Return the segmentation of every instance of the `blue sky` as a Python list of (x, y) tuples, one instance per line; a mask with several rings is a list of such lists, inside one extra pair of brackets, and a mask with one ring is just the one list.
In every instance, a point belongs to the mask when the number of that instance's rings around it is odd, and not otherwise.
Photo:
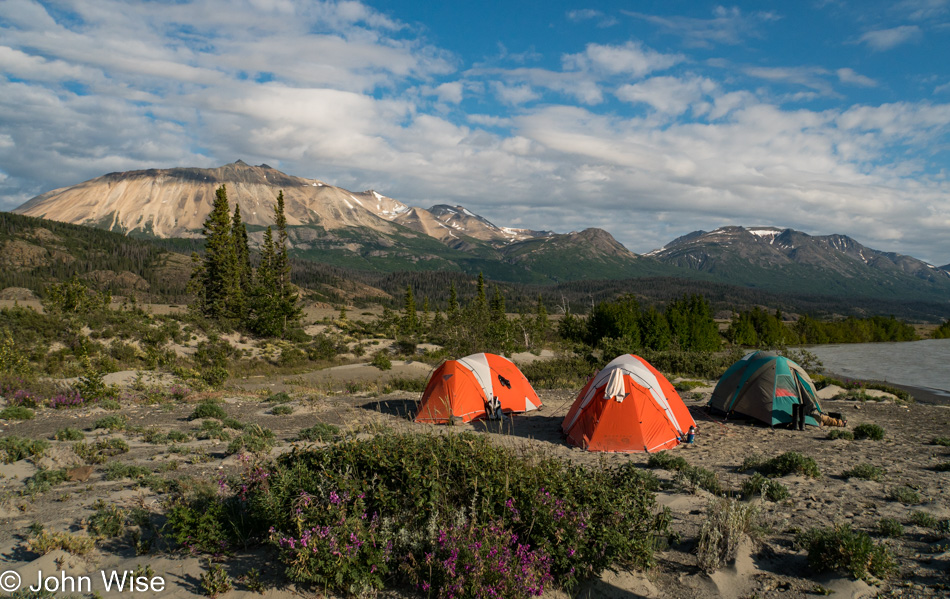
[(904, 253), (943, 265), (950, 258), (950, 0), (743, 2), (650, 1), (634, 2), (321, 2), (290, 0), (49, 0), (0, 1), (0, 209), (11, 209), (38, 194), (114, 171), (177, 166), (217, 166), (240, 159), (355, 190), (373, 189), (412, 205), (460, 204), (498, 224), (559, 231), (604, 227), (634, 252), (646, 253), (685, 233), (729, 224), (787, 226), (813, 234), (845, 233), (874, 248)]

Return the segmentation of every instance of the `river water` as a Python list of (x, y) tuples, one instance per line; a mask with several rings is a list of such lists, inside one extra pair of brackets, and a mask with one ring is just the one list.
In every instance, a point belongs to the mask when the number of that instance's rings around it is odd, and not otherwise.
[(857, 379), (883, 381), (930, 390), (938, 395), (950, 398), (950, 339), (931, 340), (910, 342), (853, 344), (810, 346), (805, 348), (820, 359), (826, 371), (837, 375)]

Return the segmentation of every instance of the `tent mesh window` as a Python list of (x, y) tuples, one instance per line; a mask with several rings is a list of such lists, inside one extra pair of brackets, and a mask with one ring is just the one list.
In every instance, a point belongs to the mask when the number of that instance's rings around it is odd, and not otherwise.
[(777, 375), (776, 380), (775, 395), (780, 397), (783, 396), (797, 397), (798, 395), (796, 382), (788, 375)]

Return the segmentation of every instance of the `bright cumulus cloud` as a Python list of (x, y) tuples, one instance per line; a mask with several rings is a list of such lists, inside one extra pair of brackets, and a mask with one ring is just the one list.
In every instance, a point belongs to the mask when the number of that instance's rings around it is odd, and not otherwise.
[(652, 11), (619, 10), (616, 3), (443, 3), (288, 0), (5, 0), (0, 3), (0, 209), (10, 209), (40, 193), (115, 171), (172, 166), (217, 166), (239, 158), (357, 190), (371, 187), (411, 205), (461, 204), (499, 224), (563, 231), (602, 226), (635, 252), (647, 252), (687, 232), (730, 224), (792, 227), (815, 234), (845, 233), (874, 248), (905, 253), (941, 264), (950, 263), (950, 81), (949, 0), (919, 0), (800, 4), (745, 0), (715, 7), (658, 3)]

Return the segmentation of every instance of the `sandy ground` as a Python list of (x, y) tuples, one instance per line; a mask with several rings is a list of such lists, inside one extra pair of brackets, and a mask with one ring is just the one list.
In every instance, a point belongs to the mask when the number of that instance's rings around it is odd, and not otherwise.
[[(781, 479), (792, 498), (777, 504), (756, 499), (765, 529), (757, 539), (743, 544), (736, 562), (709, 577), (696, 567), (696, 543), (710, 494), (675, 487), (658, 493), (659, 503), (672, 509), (673, 527), (681, 540), (658, 554), (659, 566), (647, 572), (609, 572), (581, 588), (574, 596), (595, 598), (814, 597), (823, 588), (838, 598), (883, 596), (946, 597), (950, 556), (923, 528), (908, 524), (911, 511), (925, 511), (940, 519), (950, 518), (950, 472), (936, 472), (933, 466), (950, 460), (950, 449), (929, 444), (933, 437), (950, 437), (950, 407), (921, 404), (902, 406), (888, 400), (864, 403), (825, 400), (824, 409), (843, 412), (851, 427), (864, 422), (880, 424), (888, 434), (883, 441), (827, 440), (828, 429), (782, 430), (711, 419), (703, 409), (712, 389), (707, 387), (682, 394), (699, 426), (696, 444), (672, 450), (692, 464), (715, 471), (725, 487), (736, 491), (749, 476), (737, 468), (751, 453), (771, 457), (792, 449), (815, 459), (824, 475), (819, 480), (790, 475)], [(454, 433), (468, 430), (487, 435), (495, 442), (520, 450), (528, 448), (579, 463), (595, 463), (603, 457), (610, 464), (630, 462), (646, 467), (645, 454), (592, 454), (564, 444), (558, 428), (576, 393), (540, 389), (544, 408), (504, 423), (478, 423), (439, 428), (410, 422), (418, 394), (405, 392), (378, 394), (386, 378), (395, 376), (426, 377), (432, 366), (419, 362), (398, 362), (386, 373), (367, 365), (353, 365), (277, 379), (234, 379), (230, 391), (219, 393), (230, 416), (272, 429), (281, 441), (275, 453), (290, 450), (299, 431), (321, 421), (366, 434), (384, 430)], [(161, 525), (161, 497), (129, 480), (106, 481), (104, 465), (98, 465), (32, 499), (20, 494), (25, 481), (41, 467), (70, 468), (82, 465), (69, 442), (50, 441), (53, 447), (43, 459), (0, 465), (0, 571), (16, 571), (24, 582), (35, 583), (38, 570), (49, 576), (60, 569), (74, 576), (90, 575), (92, 587), (104, 597), (127, 597), (129, 593), (104, 592), (100, 573), (148, 568), (167, 583), (163, 591), (134, 593), (136, 597), (201, 597), (200, 578), (206, 567), (204, 560), (164, 548), (159, 542), (152, 552), (137, 555), (129, 539), (101, 542), (87, 559), (56, 552), (41, 556), (28, 550), (25, 542), (31, 523), (41, 523), (50, 531), (83, 531), (98, 499), (126, 508), (139, 507), (149, 511), (154, 524)], [(127, 440), (131, 451), (115, 459), (160, 471), (178, 463), (166, 476), (188, 475), (214, 479), (239, 468), (238, 457), (224, 455), (224, 441), (187, 441), (173, 454), (168, 445), (147, 444), (139, 433), (92, 430), (93, 422), (110, 413), (97, 408), (78, 410), (40, 410), (33, 421), (0, 421), (0, 434), (49, 439), (65, 426), (81, 429), (86, 441), (116, 436)], [(809, 570), (804, 553), (792, 543), (795, 529), (844, 523), (872, 532), (881, 517), (894, 517), (905, 525), (901, 538), (884, 540), (900, 562), (900, 576), (874, 586), (842, 576), (817, 575)], [(262, 571), (266, 598), (322, 597), (317, 590), (295, 587), (282, 579), (274, 555), (264, 549), (227, 559), (223, 565), (234, 580), (253, 567)], [(197, 425), (187, 419), (200, 397), (192, 396), (185, 402), (160, 405), (128, 405), (120, 411), (134, 425), (189, 432)], [(864, 462), (886, 469), (882, 483), (847, 478), (841, 473)], [(290, 391), (294, 413), (275, 416), (265, 397), (275, 391)], [(887, 499), (888, 490), (904, 485), (917, 489), (924, 502), (911, 506)], [(258, 597), (239, 582), (226, 598)], [(352, 392), (330, 391), (355, 381)], [(660, 478), (671, 482), (673, 474), (657, 469)], [(566, 597), (561, 591), (549, 591), (545, 598)]]

